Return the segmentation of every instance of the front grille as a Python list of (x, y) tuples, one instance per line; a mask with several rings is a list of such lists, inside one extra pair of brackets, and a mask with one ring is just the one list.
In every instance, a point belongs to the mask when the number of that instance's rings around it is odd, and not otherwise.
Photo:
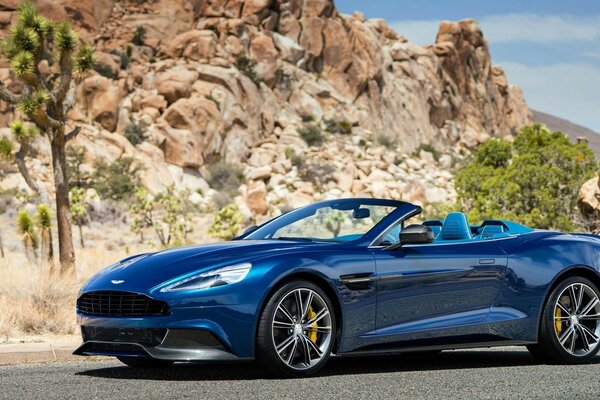
[(147, 296), (135, 293), (116, 291), (95, 291), (84, 294), (77, 300), (77, 309), (79, 313), (92, 316), (127, 317), (135, 317), (156, 316), (169, 315), (170, 311), (168, 305), (161, 301), (154, 300)]
[(135, 343), (150, 346), (157, 346), (162, 342), (167, 332), (167, 329), (153, 328), (111, 328), (84, 326), (82, 329), (83, 337), (84, 341), (120, 342)]
[(97, 343), (91, 342), (84, 345), (81, 350), (81, 354), (93, 355), (96, 354), (103, 354), (112, 355), (116, 353), (125, 354), (135, 356), (147, 356), (148, 354), (141, 347), (134, 344), (122, 343)]

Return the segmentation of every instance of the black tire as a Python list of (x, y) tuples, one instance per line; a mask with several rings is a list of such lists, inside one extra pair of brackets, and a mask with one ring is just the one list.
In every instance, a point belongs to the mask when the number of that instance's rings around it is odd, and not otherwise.
[[(258, 327), (256, 343), (256, 360), (261, 367), (269, 373), (276, 376), (293, 378), (310, 376), (316, 373), (325, 365), (331, 354), (336, 338), (336, 321), (335, 310), (331, 301), (325, 292), (318, 286), (309, 281), (301, 280), (297, 280), (284, 285), (275, 292), (267, 301), (260, 318)], [(327, 341), (328, 344), (320, 344), (325, 347), (320, 358), (315, 365), (308, 367), (304, 366), (303, 369), (296, 369), (292, 366), (287, 364), (278, 353), (276, 348), (272, 325), (277, 312), (277, 308), (284, 299), (294, 291), (299, 289), (310, 290), (317, 294), (324, 303), (329, 311), (330, 335)], [(293, 336), (290, 329), (290, 333), (284, 333), (287, 335)]]
[(172, 365), (175, 362), (149, 358), (137, 357), (117, 357), (117, 359), (126, 365), (133, 368), (157, 369), (166, 368)]
[[(597, 297), (600, 297), (600, 292), (595, 284), (584, 277), (574, 276), (566, 279), (558, 284), (552, 291), (542, 311), (538, 339), (538, 343), (526, 347), (532, 355), (539, 360), (545, 363), (554, 364), (582, 364), (590, 361), (597, 353), (600, 348), (600, 342), (588, 347), (588, 353), (578, 355), (570, 352), (562, 346), (558, 338), (559, 332), (555, 325), (555, 309), (559, 297), (561, 293), (565, 296), (563, 292), (573, 284), (580, 284), (585, 285), (595, 293)], [(575, 342), (584, 340), (573, 332)], [(568, 322), (574, 325), (580, 324), (580, 320), (575, 324)], [(572, 330), (576, 332), (580, 332), (576, 329)], [(571, 326), (566, 325), (568, 329)], [(566, 327), (565, 332), (559, 331), (566, 334)]]

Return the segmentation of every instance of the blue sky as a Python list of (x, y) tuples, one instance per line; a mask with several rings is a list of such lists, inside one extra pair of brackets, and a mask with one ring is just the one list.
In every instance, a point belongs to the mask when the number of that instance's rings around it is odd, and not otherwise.
[(600, 0), (540, 0), (536, 1), (498, 0), (445, 0), (336, 0), (336, 5), (341, 12), (348, 13), (359, 10), (368, 18), (385, 18), (398, 32), (417, 44), (426, 45), (434, 42), (440, 20), (457, 20), (465, 18), (474, 18), (478, 20), (490, 45), (493, 63), (503, 66), (510, 82), (522, 86), (529, 107), (565, 118), (600, 132)]

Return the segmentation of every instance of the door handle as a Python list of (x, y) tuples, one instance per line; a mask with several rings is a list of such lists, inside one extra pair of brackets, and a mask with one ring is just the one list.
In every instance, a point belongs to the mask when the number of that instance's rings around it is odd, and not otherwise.
[(495, 264), (496, 260), (492, 258), (481, 258), (483, 259), (479, 259), (478, 263), (481, 265), (486, 265)]

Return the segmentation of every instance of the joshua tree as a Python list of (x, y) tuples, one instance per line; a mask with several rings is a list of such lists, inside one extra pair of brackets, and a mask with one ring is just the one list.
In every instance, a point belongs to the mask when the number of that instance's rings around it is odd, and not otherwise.
[(36, 234), (35, 224), (28, 212), (23, 210), (18, 213), (17, 222), (18, 230), (22, 238), (27, 258), (30, 262), (34, 263), (37, 257), (36, 250), (38, 246), (38, 242)]
[(234, 204), (229, 204), (221, 209), (215, 216), (213, 222), (208, 231), (209, 235), (213, 237), (225, 240), (229, 240), (235, 237), (242, 227), (244, 220), (243, 216), (240, 214), (238, 206)]
[[(9, 36), (2, 41), (1, 46), (2, 53), (10, 63), (12, 72), (20, 84), (20, 90), (17, 94), (9, 89), (0, 81), (0, 99), (16, 107), (19, 112), (35, 125), (40, 134), (49, 141), (52, 155), (53, 174), (56, 197), (56, 210), (61, 271), (65, 272), (74, 266), (75, 257), (72, 240), (72, 231), (70, 218), (69, 191), (66, 172), (66, 160), (65, 147), (67, 142), (79, 133), (79, 126), (68, 132), (66, 131), (67, 113), (75, 105), (75, 86), (95, 65), (95, 52), (90, 46), (80, 43), (76, 34), (67, 22), (54, 23), (40, 16), (32, 2), (27, 1), (19, 7), (19, 17)], [(22, 150), (18, 150), (26, 155), (28, 146), (34, 132), (27, 129), (26, 140), (20, 140), (14, 129), (22, 124), (14, 121), (13, 130)], [(24, 162), (18, 167), (32, 190), (44, 196), (42, 187), (27, 179), (30, 175)], [(50, 73), (45, 74), (40, 71), (40, 63), (47, 63), (52, 66)]]
[(35, 223), (40, 232), (41, 242), (41, 258), (48, 264), (51, 274), (54, 268), (53, 251), (52, 230), (51, 232), (52, 220), (52, 213), (50, 207), (46, 204), (40, 204), (37, 209), (35, 215)]
[(77, 187), (73, 187), (70, 191), (71, 209), (71, 214), (74, 222), (78, 228), (80, 240), (80, 245), (83, 249), (85, 246), (83, 235), (82, 226), (86, 223), (87, 213), (87, 205), (85, 201), (85, 190), (81, 188)]

